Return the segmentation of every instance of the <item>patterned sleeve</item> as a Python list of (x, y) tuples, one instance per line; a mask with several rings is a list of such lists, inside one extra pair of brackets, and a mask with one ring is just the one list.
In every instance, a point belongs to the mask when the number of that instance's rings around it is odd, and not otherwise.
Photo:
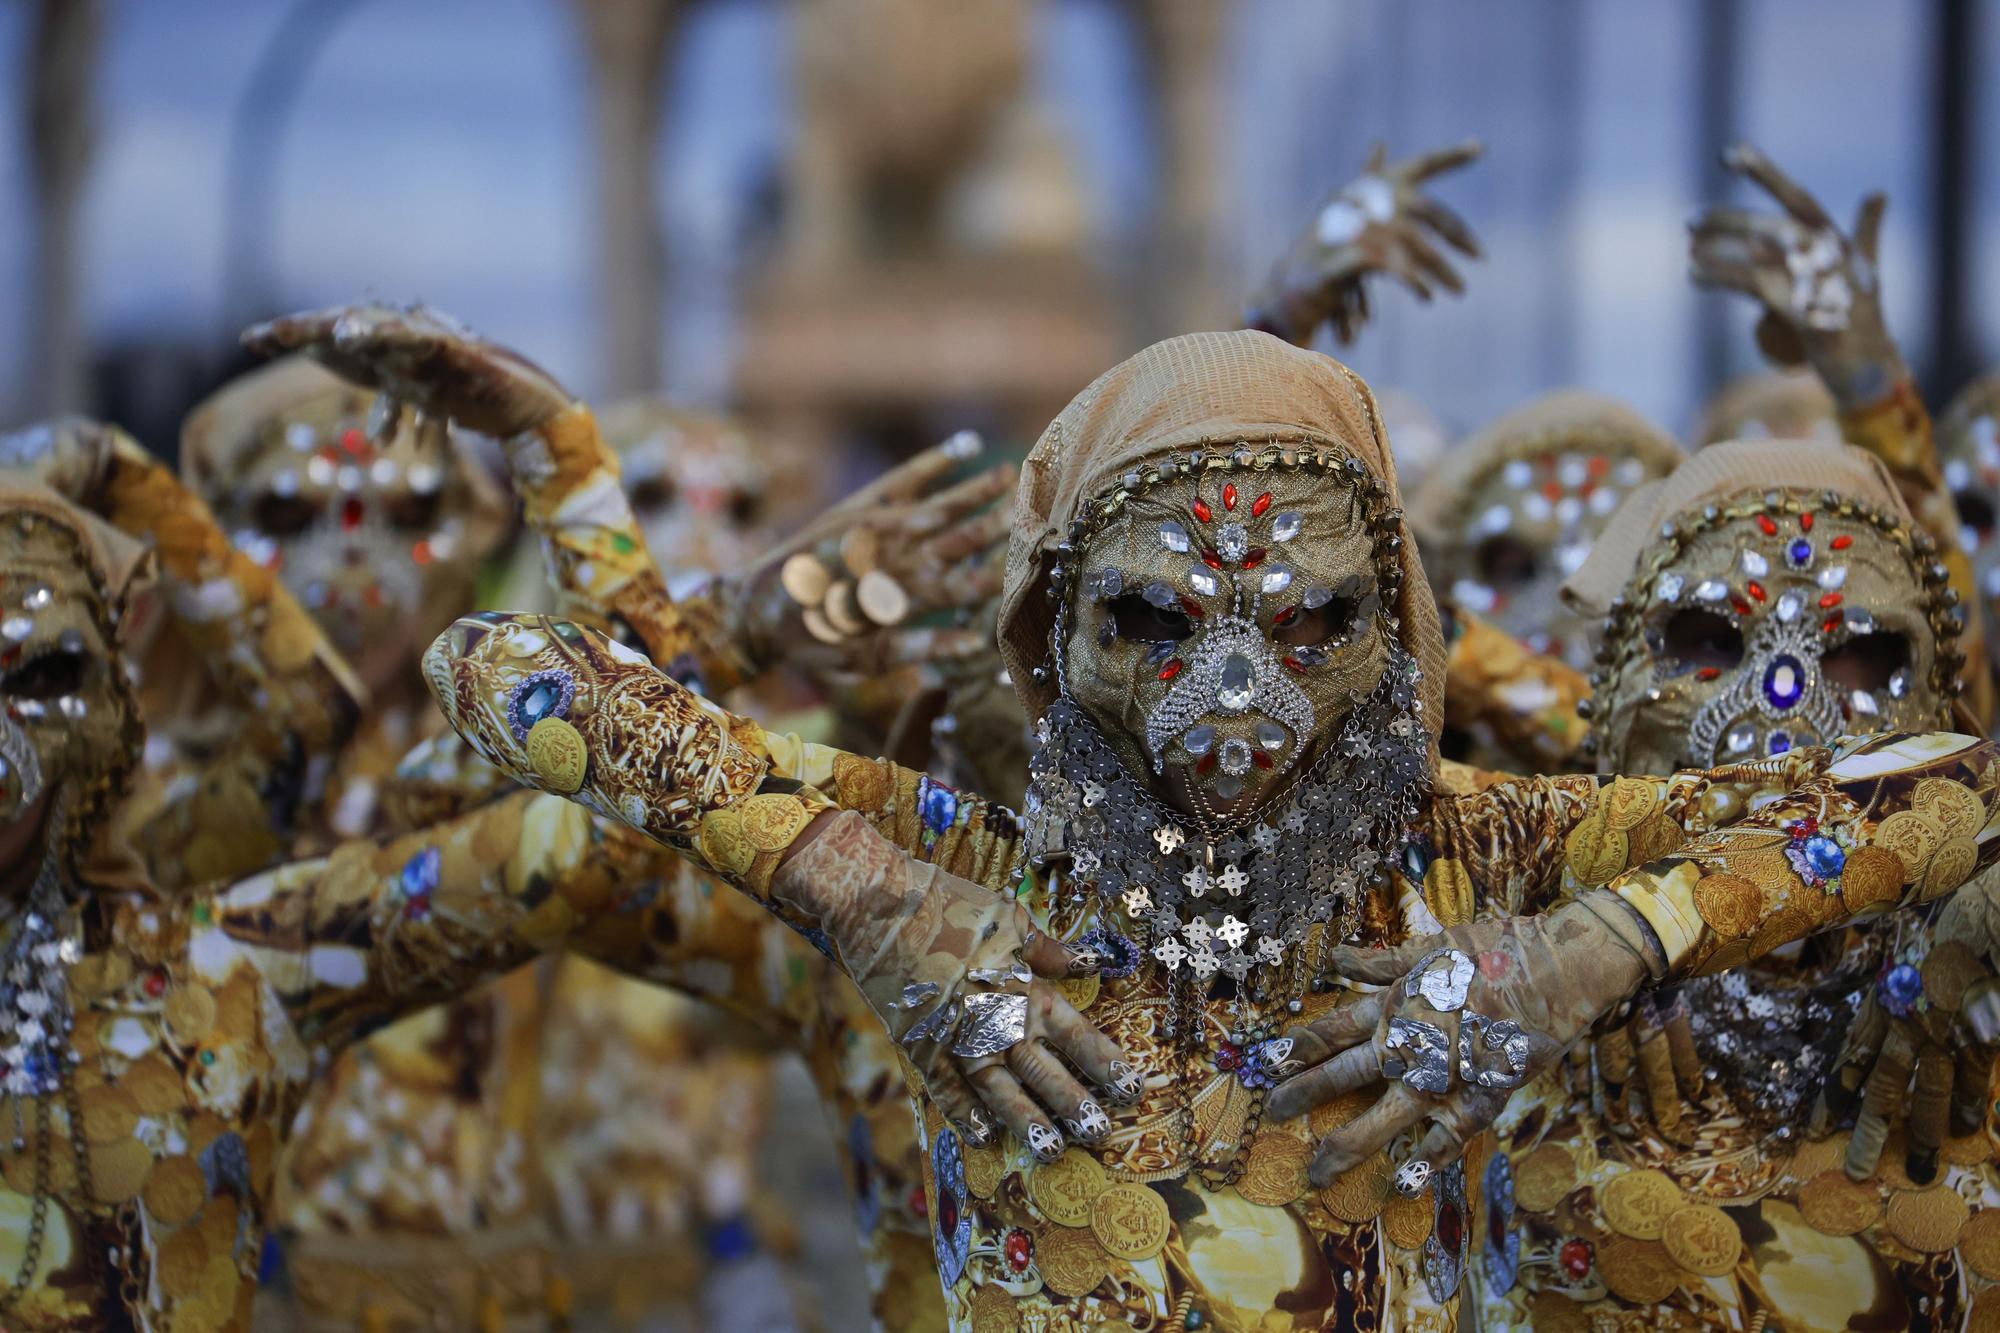
[(295, 1031), (311, 1048), (337, 1049), (386, 1023), (431, 1004), (461, 995), (487, 978), (561, 944), (607, 909), (632, 865), (652, 850), (624, 829), (558, 797), (519, 791), (456, 820), (387, 841), (346, 842), (323, 858), (288, 864), (235, 883), (194, 904), (191, 952), (205, 971), (225, 971), (235, 955), (248, 959), (283, 1004)]
[[(1883, 396), (1867, 403), (1840, 402), (1839, 421), (1844, 438), (1877, 457), (1889, 471), (1910, 510), (1935, 544), (1935, 548), (1964, 607), (1980, 606), (1980, 596), (1969, 557), (1960, 542), (1961, 525), (1935, 443), (1933, 421), (1911, 376), (1899, 362), (1883, 371), (1891, 386)], [(1963, 671), (1967, 685), (1965, 701), (1982, 727), (1992, 727), (1996, 703), (1982, 616), (1969, 616), (1959, 642), (1968, 659)]]
[(591, 411), (579, 401), (535, 429), (510, 438), (505, 449), (526, 522), (542, 542), (549, 579), (562, 617), (608, 631), (620, 621), (632, 627), (650, 656), (683, 681), (697, 682), (706, 693), (720, 694), (749, 678), (753, 669), (727, 633), (720, 585), (678, 601), (669, 595), (663, 576), (649, 551), (622, 485), (617, 456), (603, 440)]
[(1613, 818), (1592, 813), (1568, 837), (1572, 875), (1581, 881), (1605, 883), (1648, 921), (1666, 950), (1669, 980), (1728, 970), (1794, 940), (1901, 906), (1937, 900), (1990, 869), (2000, 852), (1990, 821), (2000, 777), (2000, 746), (1974, 737), (1936, 733), (1851, 740), (1838, 750), (1804, 751), (1799, 760), (1815, 769), (1805, 780), (1784, 784), (1736, 821), (1698, 833), (1670, 853), (1620, 874)]
[(1536, 772), (1573, 766), (1590, 732), (1577, 707), (1591, 693), (1586, 677), (1558, 659), (1533, 652), (1512, 636), (1478, 616), (1454, 608), (1447, 666), (1445, 715), (1453, 727), (1466, 729), (1497, 747), (1502, 754)]
[(1003, 808), (962, 796), (924, 775), (769, 733), (686, 689), (644, 657), (591, 630), (547, 617), (488, 613), (459, 620), (426, 654), (425, 673), (448, 721), (481, 755), (515, 780), (563, 795), (658, 839), (769, 906), (771, 879), (792, 844), (818, 814), (849, 803), (892, 842), (958, 876), (1001, 888), (1015, 858), (1013, 819)]

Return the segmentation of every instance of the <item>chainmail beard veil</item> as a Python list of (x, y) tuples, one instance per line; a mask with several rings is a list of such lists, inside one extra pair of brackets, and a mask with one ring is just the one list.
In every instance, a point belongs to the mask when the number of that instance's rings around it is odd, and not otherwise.
[[(1188, 334), (1155, 344), (1107, 371), (1078, 395), (1048, 427), (1022, 466), (998, 625), (999, 648), (1030, 721), (1040, 720), (1061, 689), (1050, 661), (1050, 636), (1061, 610), (1048, 595), (1054, 552), (1083, 508), (1134, 468), (1172, 454), (1273, 442), (1328, 448), (1361, 462), (1385, 489), (1390, 506), (1401, 508), (1389, 443), (1374, 399), (1364, 381), (1339, 362), (1256, 331)], [(1402, 584), (1392, 605), (1400, 642), (1422, 672), (1417, 688), (1432, 770), (1436, 769), (1446, 655), (1436, 608), (1411, 532), (1400, 520)]]

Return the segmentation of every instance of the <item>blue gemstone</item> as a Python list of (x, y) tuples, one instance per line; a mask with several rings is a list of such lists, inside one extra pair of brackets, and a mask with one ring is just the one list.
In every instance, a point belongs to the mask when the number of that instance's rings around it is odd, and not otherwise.
[(561, 702), (561, 691), (553, 680), (544, 679), (535, 682), (522, 696), (520, 704), (521, 714), (530, 726), (553, 713)]
[(399, 887), (406, 898), (420, 898), (429, 896), (438, 885), (441, 866), (441, 852), (436, 846), (424, 848), (409, 859), (402, 868), (399, 877)]
[(1767, 666), (1763, 679), (1763, 688), (1767, 699), (1774, 708), (1783, 711), (1796, 706), (1802, 697), (1805, 686), (1805, 670), (1799, 659), (1789, 654), (1781, 654)]
[(920, 784), (918, 800), (924, 824), (932, 833), (941, 833), (954, 824), (958, 810), (957, 794), (948, 787), (925, 778)]
[(1792, 748), (1792, 740), (1788, 733), (1781, 731), (1775, 731), (1768, 737), (1768, 754), (1775, 755), (1786, 753)]
[(1918, 968), (1908, 963), (1900, 963), (1889, 969), (1881, 978), (1879, 989), (1885, 1006), (1895, 1017), (1906, 1017), (1914, 1012), (1923, 995), (1924, 987), (1922, 975)]
[(1801, 537), (1790, 542), (1786, 549), (1786, 556), (1789, 564), (1796, 569), (1804, 569), (1810, 565), (1814, 557), (1814, 548), (1811, 540)]
[(1816, 835), (1806, 840), (1804, 853), (1808, 863), (1816, 875), (1823, 879), (1838, 878), (1846, 860), (1844, 850), (1832, 839), (1823, 835)]

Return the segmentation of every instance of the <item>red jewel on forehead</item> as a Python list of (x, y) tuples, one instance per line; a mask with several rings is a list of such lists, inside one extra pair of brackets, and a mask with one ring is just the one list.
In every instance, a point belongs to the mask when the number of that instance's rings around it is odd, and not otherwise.
[(1851, 547), (1853, 543), (1853, 538), (1851, 534), (1842, 534), (1832, 538), (1831, 547), (1835, 550), (1845, 550)]
[(1238, 497), (1237, 490), (1233, 482), (1226, 482), (1223, 488), (1222, 497), (1225, 509), (1231, 511), (1235, 509)]
[(1253, 517), (1261, 517), (1271, 506), (1273, 502), (1273, 495), (1269, 492), (1264, 492), (1252, 504), (1251, 512)]
[(1206, 524), (1213, 521), (1213, 510), (1204, 499), (1196, 497), (1192, 504), (1192, 510), (1197, 519)]
[(1806, 512), (1799, 515), (1799, 524), (1802, 531), (1807, 532), (1811, 532), (1814, 524), (1814, 515), (1810, 512)]
[(1758, 524), (1763, 532), (1768, 536), (1775, 536), (1778, 530), (1776, 522), (1767, 514), (1760, 513), (1757, 517)]

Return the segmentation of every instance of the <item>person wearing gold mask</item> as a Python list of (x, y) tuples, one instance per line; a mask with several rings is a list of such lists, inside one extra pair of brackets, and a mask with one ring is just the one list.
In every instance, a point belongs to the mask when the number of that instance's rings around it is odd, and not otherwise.
[[(1924, 1096), (1884, 1155), (1885, 1116), (1903, 1123), (1884, 1086), (1854, 1139), (1807, 1142), (1804, 1130), (1824, 1089), (1837, 1089), (1836, 1066), (1867, 992), (1899, 1005), (1912, 975), (1930, 977), (1939, 1071), (1950, 1085), (1954, 1045), (1968, 1070), (1979, 1066), (1979, 1042), (1952, 1022), (1991, 942), (1957, 927), (1933, 937), (1917, 914), (1896, 914), (1784, 947), (1751, 934), (1746, 966), (1650, 992), (1565, 1075), (1545, 1078), (1509, 1105), (1485, 1180), (1491, 1230), (1481, 1314), (1492, 1325), (1656, 1327), (1675, 1320), (1729, 1327), (1767, 1318), (1788, 1327), (1839, 1328), (1860, 1317), (1911, 1325), (1941, 1308), (1924, 1298), (1940, 1274), (1954, 1287), (1953, 1234), (1934, 1236), (1907, 1220), (1943, 1199), (1966, 1168), (1938, 1163), (1947, 1132), (1946, 1099)], [(1881, 463), (1853, 447), (1765, 441), (1716, 443), (1630, 498), (1564, 592), (1581, 613), (1608, 617), (1590, 715), (1601, 773), (1757, 766), (1845, 734), (1968, 724), (1958, 700), (1957, 610), (1949, 604), (1945, 573)], [(1921, 881), (1932, 869), (1901, 836), (1952, 798), (1950, 835), (1968, 852), (1982, 822), (1956, 783), (1934, 778), (1918, 784), (1915, 810), (1881, 826), (1901, 851), (1854, 853), (1809, 814), (1732, 867), (1748, 883), (1869, 874), (1879, 862)], [(1639, 858), (1678, 838), (1661, 811), (1635, 799), (1607, 816)], [(1833, 1194), (1855, 1206), (1895, 1187), (1912, 1194), (1889, 1214), (1896, 1245), (1874, 1244), (1879, 1216), (1851, 1228), (1827, 1210)], [(1718, 782), (1704, 794), (1704, 822), (1731, 825), (1755, 808), (1742, 789)], [(1952, 1135), (1975, 1131), (1985, 1106), (1983, 1090), (1953, 1112)], [(1695, 888), (1719, 906), (1736, 880), (1714, 876)], [(1571, 838), (1571, 856), (1595, 854), (1588, 830)]]
[[(620, 817), (708, 866), (827, 944), (926, 1077), (915, 1107), (924, 1134), (928, 1207), (952, 1327), (1032, 1317), (1050, 1330), (1166, 1322), (1255, 1329), (1280, 1308), (1294, 1327), (1456, 1326), (1472, 1231), (1462, 1146), (1478, 1138), (1506, 1097), (1642, 989), (1736, 962), (1741, 935), (1776, 943), (1841, 923), (1848, 911), (1921, 891), (1877, 881), (1809, 920), (1801, 904), (1826, 890), (1796, 881), (1728, 916), (1688, 894), (1705, 866), (1727, 868), (1810, 802), (1858, 853), (1919, 776), (1949, 774), (1989, 800), (1992, 751), (1964, 736), (1881, 741), (1853, 756), (1801, 749), (1745, 775), (1770, 801), (1731, 830), (1708, 830), (1699, 813), (1712, 777), (1501, 779), (1468, 794), (1433, 785), (1443, 639), (1395, 500), (1393, 468), (1365, 387), (1335, 362), (1250, 332), (1169, 339), (1099, 377), (1047, 430), (1025, 467), (1000, 621), (1003, 653), (1040, 735), (1026, 823), (891, 767), (820, 749), (777, 747), (750, 721), (719, 715), (592, 633), (544, 618), (486, 614), (456, 623), (427, 654), (427, 674), (452, 726), (508, 773)], [(1051, 938), (1099, 980), (1084, 1013), (1120, 1044), (1116, 1053), (1077, 1041), (1069, 1016), (1009, 953), (1037, 959)], [(1635, 867), (1629, 845), (1589, 839), (1637, 789), (1677, 821), (1668, 859)], [(508, 703), (536, 672), (561, 672), (576, 704), (517, 735)], [(982, 1097), (1009, 1133), (997, 1135), (968, 1111)], [(1939, 868), (1963, 880), (1988, 856)], [(1580, 870), (1562, 850), (1579, 827)], [(1861, 806), (1863, 784), (1889, 802)], [(1395, 983), (1361, 996), (1351, 982)]]

